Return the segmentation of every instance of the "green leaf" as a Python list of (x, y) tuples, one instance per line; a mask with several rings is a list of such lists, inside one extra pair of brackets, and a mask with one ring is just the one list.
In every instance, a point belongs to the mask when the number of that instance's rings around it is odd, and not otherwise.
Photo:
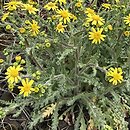
[(84, 116), (82, 114), (82, 117), (80, 121), (81, 124), (80, 129), (81, 130), (86, 130), (87, 125), (86, 127)]

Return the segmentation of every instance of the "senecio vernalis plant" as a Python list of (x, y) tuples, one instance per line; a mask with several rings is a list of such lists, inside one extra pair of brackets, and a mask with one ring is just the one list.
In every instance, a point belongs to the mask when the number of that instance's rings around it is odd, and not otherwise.
[[(130, 0), (107, 0), (106, 3), (102, 3), (96, 0), (92, 1), (80, 0), (44, 0), (36, 2), (31, 0), (25, 1), (16, 1), (12, 0), (5, 4), (1, 9), (1, 18), (0, 27), (8, 33), (12, 35), (13, 42), (8, 45), (2, 45), (5, 47), (3, 53), (6, 58), (4, 59), (0, 58), (0, 70), (1, 84), (3, 84), (1, 91), (5, 89), (15, 97), (9, 102), (2, 100), (0, 100), (4, 107), (0, 107), (0, 118), (3, 120), (13, 111), (14, 116), (17, 116), (28, 107), (31, 107), (28, 128), (30, 130), (36, 127), (38, 123), (43, 122), (47, 117), (52, 119), (51, 130), (57, 130), (58, 128), (59, 121), (67, 119), (69, 114), (73, 123), (67, 123), (74, 126), (74, 130), (94, 130), (127, 130), (128, 122), (125, 121), (126, 115), (128, 115), (130, 111), (130, 48)], [(76, 110), (78, 113), (74, 114)], [(86, 116), (86, 112), (89, 114)]]

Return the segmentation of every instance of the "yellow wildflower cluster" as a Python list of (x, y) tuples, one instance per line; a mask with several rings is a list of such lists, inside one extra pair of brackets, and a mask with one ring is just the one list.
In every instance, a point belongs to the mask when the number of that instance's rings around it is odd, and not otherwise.
[[(97, 8), (93, 9), (90, 7), (87, 8), (82, 6), (84, 5), (84, 0), (76, 0), (72, 5), (73, 7), (69, 6), (71, 7), (66, 6), (66, 5), (68, 1), (66, 0), (53, 0), (46, 3), (42, 8), (46, 9), (50, 13), (45, 17), (50, 17), (46, 19), (49, 20), (43, 24), (46, 24), (50, 19), (51, 17), (51, 25), (55, 28), (52, 30), (54, 30), (58, 33), (66, 33), (68, 29), (72, 30), (68, 33), (67, 37), (70, 33), (72, 36), (71, 31), (75, 33), (77, 28), (78, 28), (77, 25), (82, 25), (82, 24), (86, 26), (85, 29), (87, 28), (87, 32), (84, 33), (86, 33), (88, 38), (92, 43), (93, 44), (99, 44), (104, 41), (105, 41), (106, 36), (105, 32), (106, 33), (113, 30), (113, 25), (116, 23), (111, 24), (107, 20), (107, 15), (108, 14), (104, 15)], [(42, 25), (42, 19), (38, 20), (38, 15), (43, 15), (41, 10), (39, 10), (35, 4), (35, 2), (30, 0), (26, 3), (22, 3), (21, 1), (17, 1), (13, 0), (8, 3), (6, 3), (4, 7), (5, 9), (5, 14), (4, 12), (0, 20), (4, 23), (14, 15), (13, 13), (17, 11), (23, 11), (24, 13), (19, 15), (21, 19), (23, 18), (24, 19), (21, 25), (18, 25), (17, 28), (16, 32), (18, 31), (21, 37), (22, 36), (27, 36), (28, 33), (29, 35), (30, 36), (34, 36), (31, 40), (35, 37), (39, 35), (45, 37), (45, 34), (43, 35), (39, 32), (46, 26)], [(21, 75), (24, 68), (22, 66), (25, 61), (19, 55), (15, 57), (15, 61), (13, 65), (12, 65), (7, 68), (7, 72), (5, 73), (7, 81), (11, 89), (12, 88), (13, 88), (15, 84), (22, 82), (22, 86), (17, 87), (20, 89), (20, 94), (22, 94), (26, 97), (27, 96), (32, 92), (34, 91), (38, 91), (38, 89), (31, 88), (34, 83), (34, 80), (37, 81), (40, 80), (40, 74), (35, 73), (31, 76), (35, 79), (33, 80), (28, 78), (24, 79), (22, 79)], [(111, 67), (107, 72), (106, 74), (108, 78), (109, 82), (110, 82), (114, 85), (118, 85), (117, 84), (122, 82), (123, 81), (123, 77), (122, 75), (123, 73), (121, 68), (113, 68)], [(122, 20), (124, 24), (125, 28), (122, 32), (123, 36), (129, 37), (130, 35), (129, 26), (130, 28), (130, 14), (128, 14), (128, 13), (124, 16), (125, 12)], [(108, 3), (103, 3), (101, 6), (101, 10), (105, 10), (105, 12), (113, 10), (112, 9), (112, 5)], [(51, 42), (49, 40), (45, 40), (46, 38), (44, 38), (43, 42), (45, 41), (44, 47), (49, 48), (49, 50), (51, 46)], [(7, 23), (5, 27), (7, 31), (9, 31), (13, 29), (13, 24)], [(120, 2), (119, 0), (115, 0), (115, 4)], [(1, 59), (0, 64), (1, 64), (5, 61)], [(84, 22), (79, 23), (77, 22), (79, 20)], [(73, 8), (76, 10), (71, 10), (71, 8)], [(81, 11), (83, 14), (78, 13)], [(48, 33), (49, 31), (51, 30), (47, 29)], [(119, 4), (115, 5), (116, 6)], [(74, 30), (71, 29), (73, 28)], [(40, 44), (42, 43), (41, 41)]]
[(39, 26), (37, 21), (33, 20), (32, 21), (32, 22), (28, 20), (26, 20), (25, 23), (26, 24), (25, 27), (21, 27), (19, 28), (19, 32), (22, 34), (26, 32), (28, 30), (30, 31), (28, 31), (31, 35), (32, 36), (37, 36), (39, 33), (40, 26)]
[(30, 94), (32, 94), (30, 93), (36, 89), (32, 88), (32, 86), (34, 82), (34, 80), (30, 80), (30, 82), (28, 78), (24, 79), (23, 80), (21, 75), (20, 75), (24, 68), (20, 66), (22, 65), (20, 64), (23, 64), (24, 59), (22, 59), (20, 55), (19, 55), (15, 57), (15, 61), (13, 66), (9, 66), (7, 69), (7, 72), (5, 72), (5, 75), (8, 75), (4, 78), (6, 78), (9, 85), (8, 84), (8, 88), (12, 91), (13, 91), (13, 89), (15, 85), (15, 84), (19, 83), (20, 80), (23, 86), (19, 86), (18, 88), (20, 89), (20, 93), (18, 94), (23, 94), (24, 96), (25, 97), (29, 95)]
[(5, 4), (4, 8), (9, 11), (11, 11), (15, 10), (19, 8), (23, 10), (27, 10), (29, 14), (37, 14), (35, 13), (39, 10), (32, 6), (34, 5), (31, 4), (27, 4), (29, 3), (25, 4), (21, 3), (23, 2), (13, 0), (11, 1), (10, 2)]
[[(11, 0), (8, 4), (7, 2), (4, 7), (8, 12), (4, 13), (2, 17), (1, 16), (1, 21), (4, 22), (5, 22), (6, 19), (12, 14), (11, 12), (18, 9), (25, 11), (23, 10), (27, 11), (28, 14), (33, 15), (37, 15), (35, 14), (39, 11), (38, 9), (34, 7), (33, 1), (27, 1), (29, 2), (25, 4), (19, 1), (12, 0), (12, 2)], [(31, 24), (31, 22), (27, 23), (29, 24), (28, 29), (30, 29), (31, 36), (35, 36), (39, 33), (39, 29), (40, 27), (38, 26), (38, 22), (37, 22), (34, 20), (33, 19)], [(21, 27), (20, 26), (19, 31), (21, 34), (24, 33), (25, 33), (26, 29), (25, 27)], [(13, 28), (11, 27), (12, 26), (8, 24), (6, 27), (7, 30), (11, 30), (12, 28), (13, 31)]]
[(93, 31), (89, 32), (89, 39), (93, 41), (91, 42), (97, 44), (99, 43), (100, 45), (101, 41), (102, 41), (106, 40), (104, 39), (106, 36), (102, 34), (103, 30), (103, 28), (98, 28), (101, 26), (105, 24), (105, 20), (97, 14), (96, 13), (93, 9), (89, 8), (85, 8), (87, 9), (84, 11), (87, 16), (86, 20), (84, 24), (85, 26), (88, 25), (92, 25), (93, 26), (91, 30)]
[(77, 17), (76, 16), (69, 12), (69, 10), (63, 8), (59, 9), (58, 8), (58, 3), (60, 3), (60, 5), (65, 4), (66, 4), (66, 0), (56, 0), (55, 2), (51, 2), (47, 3), (44, 7), (45, 9), (55, 11), (56, 15), (53, 15), (52, 18), (54, 21), (57, 17), (59, 20), (59, 22), (56, 27), (56, 31), (60, 32), (58, 33), (63, 33), (65, 31), (65, 27), (67, 27), (67, 25), (63, 25), (68, 23), (72, 20), (73, 21), (77, 20)]

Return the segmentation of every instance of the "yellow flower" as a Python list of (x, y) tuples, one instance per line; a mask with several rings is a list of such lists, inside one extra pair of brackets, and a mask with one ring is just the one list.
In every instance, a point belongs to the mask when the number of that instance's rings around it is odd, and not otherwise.
[(92, 27), (92, 32), (89, 32), (89, 39), (94, 41), (91, 42), (97, 44), (99, 43), (100, 45), (101, 40), (104, 41), (104, 37), (106, 37), (106, 36), (102, 34), (103, 28), (99, 29), (98, 27), (97, 31), (93, 28)]
[(103, 3), (102, 6), (103, 7), (107, 9), (110, 9), (111, 8), (111, 4), (105, 3)]
[(10, 83), (15, 83), (13, 82), (17, 83), (19, 79), (20, 80), (21, 79), (19, 75), (19, 71), (23, 70), (23, 66), (22, 68), (19, 64), (18, 66), (9, 66), (11, 67), (7, 68), (7, 72), (4, 74), (8, 75), (4, 78), (8, 79), (9, 84)]
[(81, 8), (82, 6), (82, 1), (78, 1), (75, 5), (76, 7)]
[(57, 11), (58, 15), (56, 16), (60, 17), (59, 21), (63, 21), (66, 25), (67, 22), (70, 22), (71, 15), (72, 14), (67, 11), (69, 10), (61, 9)]
[(128, 16), (124, 17), (124, 21), (126, 25), (127, 23), (130, 27), (130, 13)]
[(24, 96), (25, 97), (29, 95), (29, 93), (30, 95), (32, 91), (35, 91), (34, 87), (33, 89), (32, 86), (34, 82), (34, 80), (30, 80), (30, 82), (28, 78), (25, 79), (24, 79), (21, 81), (23, 86), (19, 86), (18, 88), (20, 89), (20, 93), (18, 94), (23, 94)]
[(55, 1), (60, 3), (60, 5), (65, 4), (66, 4), (66, 0), (57, 0)]
[(4, 13), (1, 19), (2, 22), (4, 22), (9, 15), (9, 12), (5, 13)]
[(55, 10), (59, 7), (57, 7), (56, 4), (57, 3), (50, 2), (43, 7), (47, 9), (48, 10), (52, 10), (50, 9)]
[(113, 85), (117, 85), (119, 81), (120, 84), (123, 80), (123, 78), (122, 73), (123, 73), (121, 68), (112, 68), (111, 66), (110, 70), (109, 68), (106, 74), (106, 75), (109, 79), (109, 82), (112, 82)]
[(11, 28), (11, 25), (7, 24), (9, 25), (6, 25), (6, 30), (11, 30), (12, 26)]
[(25, 20), (25, 24), (30, 24), (30, 21), (29, 20)]
[(112, 25), (108, 25), (107, 27), (109, 30), (113, 30)]
[(39, 10), (34, 7), (33, 6), (33, 5), (28, 4), (24, 4), (24, 8), (26, 8), (22, 10), (26, 10), (30, 13), (28, 14), (36, 14), (36, 10), (37, 11)]
[(4, 61), (5, 60), (0, 58), (0, 63), (1, 65)]
[(25, 28), (19, 28), (19, 31), (20, 33), (24, 33), (26, 31)]
[(125, 31), (124, 34), (125, 36), (129, 37), (130, 35), (130, 31)]
[(16, 10), (18, 6), (19, 7), (21, 4), (22, 6), (22, 3), (14, 0), (12, 1), (8, 2), (10, 3), (6, 3), (5, 2), (6, 6), (4, 6), (4, 8), (10, 11)]
[(51, 46), (51, 43), (48, 42), (44, 45), (48, 48)]
[(96, 14), (94, 10), (90, 8), (86, 8), (86, 10), (84, 12), (88, 15), (86, 16), (91, 15), (92, 15)]
[(56, 30), (57, 31), (60, 33), (60, 32), (63, 33), (64, 31), (64, 27), (65, 29), (66, 25), (62, 25), (62, 22), (61, 22), (57, 25)]
[(19, 55), (15, 57), (15, 60), (19, 62), (20, 60), (21, 62), (21, 56)]
[(14, 86), (15, 88), (14, 84), (10, 83), (9, 82), (8, 87), (10, 90), (11, 91), (13, 91)]
[(39, 24), (34, 20), (33, 19), (31, 24), (30, 22), (30, 26), (32, 27), (28, 27), (32, 29), (29, 31), (33, 34), (30, 35), (35, 36), (39, 33), (39, 28), (41, 27), (37, 25)]
[(22, 59), (20, 64), (25, 64), (27, 62), (23, 59)]
[(91, 22), (93, 24), (91, 25), (95, 25), (99, 26), (103, 25), (105, 21), (104, 20), (103, 18), (98, 15), (94, 14), (95, 15), (88, 15), (88, 18), (86, 19), (87, 21), (85, 22)]
[(40, 71), (36, 71), (36, 73), (37, 75), (41, 75), (41, 72)]
[(89, 23), (85, 21), (83, 24), (83, 26), (88, 27), (90, 27), (90, 23)]

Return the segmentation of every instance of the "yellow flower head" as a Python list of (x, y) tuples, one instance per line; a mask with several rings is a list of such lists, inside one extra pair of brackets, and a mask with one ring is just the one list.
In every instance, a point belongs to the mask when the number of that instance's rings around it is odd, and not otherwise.
[(123, 76), (122, 75), (123, 73), (121, 68), (112, 68), (111, 66), (110, 70), (109, 68), (106, 74), (106, 75), (109, 79), (109, 82), (112, 82), (113, 85), (117, 85), (119, 81), (120, 84), (123, 80)]
[(23, 94), (24, 97), (29, 96), (27, 95), (31, 94), (32, 91), (35, 91), (34, 87), (33, 89), (32, 86), (34, 82), (34, 80), (30, 80), (30, 82), (28, 78), (27, 78), (25, 79), (24, 79), (21, 81), (23, 86), (19, 86), (18, 88), (20, 89), (20, 93), (18, 94)]
[(98, 15), (94, 14), (95, 15), (88, 15), (88, 18), (86, 19), (87, 21), (85, 22), (91, 22), (92, 25), (95, 25), (100, 26), (104, 24), (105, 22), (103, 18)]
[(7, 18), (9, 16), (9, 12), (5, 13), (4, 13), (1, 19), (2, 22), (4, 22)]
[(20, 60), (21, 62), (21, 58), (22, 59), (20, 55), (19, 55), (15, 57), (15, 60), (19, 62)]
[(12, 91), (13, 91), (14, 86), (15, 88), (14, 84), (10, 83), (8, 85), (9, 90)]
[(75, 4), (76, 7), (81, 8), (82, 6), (82, 1), (80, 0)]
[(90, 15), (88, 16), (96, 14), (94, 10), (90, 8), (86, 8), (86, 10), (84, 12), (88, 15), (86, 16)]
[(16, 10), (18, 6), (19, 7), (21, 4), (22, 6), (22, 3), (18, 1), (13, 0), (13, 1), (8, 2), (10, 3), (4, 3), (7, 4), (3, 7), (6, 9), (10, 11)]
[(91, 42), (97, 44), (99, 43), (100, 45), (101, 40), (104, 41), (104, 37), (106, 37), (106, 36), (102, 34), (103, 28), (99, 29), (98, 27), (97, 31), (93, 28), (92, 27), (92, 32), (89, 32), (89, 39), (94, 41)]
[(130, 35), (130, 31), (125, 31), (124, 34), (125, 36), (129, 37)]
[(39, 10), (34, 7), (33, 6), (33, 5), (28, 4), (24, 4), (24, 9), (22, 10), (27, 10), (29, 14), (36, 14), (36, 10), (37, 11)]
[(31, 24), (30, 22), (30, 27), (28, 27), (32, 29), (30, 31), (32, 36), (36, 36), (39, 32), (39, 30), (40, 26), (38, 26), (38, 22), (37, 22), (34, 20), (33, 19)]
[(9, 66), (11, 67), (7, 68), (7, 72), (4, 74), (8, 75), (4, 78), (8, 79), (8, 82), (11, 83), (17, 83), (19, 79), (20, 80), (21, 79), (19, 75), (19, 71), (23, 70), (23, 66), (22, 68), (19, 64), (18, 66)]
[(12, 26), (11, 28), (11, 25), (7, 24), (6, 26), (6, 30), (11, 30)]
[(107, 9), (110, 9), (111, 8), (111, 4), (105, 3), (103, 3), (102, 6), (103, 7)]
[(27, 62), (23, 59), (22, 58), (20, 64), (25, 64)]
[(19, 31), (20, 33), (24, 33), (26, 31), (25, 28), (19, 28)]
[(51, 10), (56, 10), (58, 7), (57, 8), (56, 3), (50, 2), (44, 6), (45, 9), (49, 10), (53, 9)]
[(66, 0), (57, 0), (55, 1), (60, 3), (60, 5), (65, 4), (66, 4)]
[(70, 22), (71, 15), (72, 14), (67, 11), (69, 10), (61, 9), (57, 11), (58, 15), (56, 16), (60, 17), (59, 21), (63, 21), (66, 25), (67, 22)]
[(4, 61), (5, 60), (0, 58), (0, 63), (1, 65)]
[(52, 47), (51, 46), (51, 43), (49, 42), (48, 42), (44, 45), (48, 48)]
[(64, 27), (65, 29), (66, 25), (62, 25), (62, 22), (61, 22), (57, 25), (56, 30), (57, 31), (60, 33), (60, 32), (63, 33), (64, 31)]
[(25, 24), (30, 24), (30, 21), (29, 20), (25, 20)]
[(107, 27), (110, 31), (113, 30), (112, 25), (108, 25)]
[(124, 21), (126, 25), (127, 23), (129, 27), (130, 25), (130, 13), (128, 16), (124, 17)]

